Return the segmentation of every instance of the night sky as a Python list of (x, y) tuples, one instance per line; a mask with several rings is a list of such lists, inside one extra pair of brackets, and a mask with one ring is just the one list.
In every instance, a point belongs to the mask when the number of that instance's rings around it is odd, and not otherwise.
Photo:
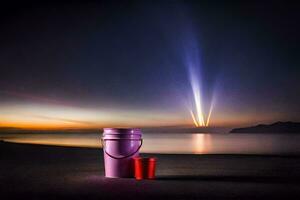
[(211, 126), (231, 126), (280, 121), (300, 121), (300, 101), (300, 43), (299, 16), (300, 4), (284, 1), (265, 2), (261, 1), (176, 1), (107, 1), (91, 2), (73, 3), (14, 3), (1, 5), (0, 13), (0, 127), (42, 128), (91, 128), (109, 126), (194, 126), (188, 108), (192, 103), (192, 94), (188, 66), (192, 66), (201, 83), (200, 91), (204, 113), (207, 115), (210, 103), (214, 100), (214, 107), (211, 118)]

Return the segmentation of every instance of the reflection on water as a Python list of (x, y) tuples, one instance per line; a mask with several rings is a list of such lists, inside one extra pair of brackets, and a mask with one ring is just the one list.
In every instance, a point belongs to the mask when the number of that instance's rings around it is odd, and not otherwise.
[(209, 152), (211, 148), (211, 135), (209, 134), (193, 134), (192, 137), (193, 142), (194, 140), (193, 146), (194, 152), (192, 153), (197, 154), (202, 154), (209, 153)]
[[(221, 134), (187, 134), (183, 133), (169, 134), (148, 134), (143, 134), (144, 142), (140, 152), (147, 153), (173, 153), (196, 154), (277, 154), (300, 153), (300, 134)], [(46, 134), (0, 134), (0, 139), (10, 142), (52, 145), (65, 146), (82, 147), (97, 148), (101, 147), (100, 137), (101, 139), (101, 133), (74, 133)]]

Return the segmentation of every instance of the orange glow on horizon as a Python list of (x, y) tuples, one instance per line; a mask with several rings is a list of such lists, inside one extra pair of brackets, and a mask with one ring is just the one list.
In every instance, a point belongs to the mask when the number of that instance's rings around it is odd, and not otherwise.
[(75, 128), (86, 129), (91, 128), (93, 127), (82, 126), (74, 124), (55, 123), (51, 122), (45, 122), (41, 123), (35, 122), (6, 122), (4, 123), (0, 123), (0, 127), (7, 128), (5, 127), (12, 128), (28, 129), (33, 130), (43, 130), (62, 129)]
[[(101, 109), (80, 108), (64, 106), (37, 104), (12, 104), (8, 105), (0, 105), (0, 127), (5, 128), (15, 128), (37, 130), (52, 130), (75, 129), (97, 129), (105, 127), (139, 127), (143, 128), (152, 127), (201, 127), (194, 112), (189, 109), (190, 113), (186, 113), (182, 110), (178, 109), (177, 113), (173, 112), (165, 113), (158, 111), (121, 110), (116, 109), (112, 110), (99, 110)], [(205, 125), (211, 127), (237, 127), (247, 125), (251, 125), (259, 123), (265, 123), (280, 119), (281, 116), (273, 113), (263, 113), (258, 120), (256, 112), (246, 114), (221, 110), (213, 113), (213, 123), (210, 121), (212, 113), (212, 106), (205, 121)]]
[(42, 130), (61, 129), (97, 129), (105, 127), (145, 127), (168, 126), (175, 126), (179, 124), (188, 124), (187, 119), (182, 115), (174, 113), (164, 113), (160, 111), (154, 111), (124, 110), (106, 110), (86, 108), (80, 108), (58, 105), (32, 104), (13, 104), (11, 105), (6, 105), (0, 106), (1, 113), (0, 114), (0, 127)]

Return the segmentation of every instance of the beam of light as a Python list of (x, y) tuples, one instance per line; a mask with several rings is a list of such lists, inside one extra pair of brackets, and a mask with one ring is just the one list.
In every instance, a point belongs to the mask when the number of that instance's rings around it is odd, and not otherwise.
[(204, 117), (203, 115), (201, 103), (200, 92), (199, 90), (193, 90), (195, 103), (196, 107), (197, 115), (198, 122), (200, 126), (204, 126)]
[[(212, 113), (214, 106), (215, 99), (213, 95), (210, 106), (209, 111), (209, 112), (206, 119), (202, 108), (200, 90), (198, 85), (196, 84), (198, 83), (192, 80), (196, 80), (192, 78), (191, 79), (191, 83), (193, 95), (193, 99), (195, 107), (196, 107), (195, 111), (196, 113), (196, 117), (193, 110), (194, 109), (190, 109), (190, 113), (194, 124), (196, 127), (205, 127), (209, 126)], [(194, 74), (193, 76), (195, 76)]]
[(192, 90), (194, 103), (193, 104), (195, 105), (196, 109), (196, 117), (194, 116), (194, 112), (191, 112), (191, 114), (194, 122), (195, 120), (197, 123), (193, 122), (196, 126), (196, 127), (200, 126), (205, 126), (204, 115), (202, 109), (201, 101), (200, 86), (199, 80), (197, 76), (195, 75), (197, 74), (196, 70), (192, 67), (190, 67), (189, 70), (189, 77)]
[(205, 115), (203, 107), (203, 101), (202, 103), (203, 98), (203, 94), (201, 78), (201, 67), (200, 50), (198, 47), (197, 43), (198, 43), (193, 31), (189, 31), (186, 36), (184, 40), (183, 48), (184, 50), (183, 57), (184, 55), (184, 62), (187, 68), (188, 72), (188, 77), (192, 92), (192, 103), (190, 108), (189, 108), (191, 116), (196, 127), (201, 127), (208, 126), (209, 124), (209, 120), (208, 123), (205, 119)]
[(202, 69), (200, 54), (200, 49), (198, 48), (197, 41), (196, 37), (192, 34), (186, 38), (184, 46), (184, 62), (187, 68), (188, 72), (188, 78), (190, 85), (192, 93), (192, 102), (189, 109), (193, 122), (196, 127), (202, 127), (209, 126), (212, 113), (214, 105), (214, 92), (212, 98), (210, 103), (211, 103), (208, 115), (205, 112), (204, 105), (203, 100), (209, 98), (204, 97), (203, 87), (205, 83), (204, 83), (202, 79), (204, 74), (200, 73), (202, 72), (201, 67)]
[(213, 109), (214, 105), (212, 100), (210, 107), (209, 112), (206, 123), (206, 126), (209, 126), (209, 124), (211, 116)]
[(192, 89), (193, 97), (193, 104), (195, 108), (195, 112), (193, 111), (194, 109), (190, 109), (190, 113), (193, 120), (193, 122), (196, 127), (200, 127), (209, 126), (209, 123), (212, 111), (213, 103), (214, 102), (212, 102), (208, 117), (207, 118), (205, 122), (205, 118), (204, 113), (203, 111), (201, 98), (200, 85), (199, 79), (197, 76), (197, 72), (194, 68), (190, 67), (189, 70), (189, 76), (190, 84)]
[(199, 125), (196, 119), (192, 110), (190, 110), (190, 113), (192, 117), (194, 123), (196, 127), (199, 127)]

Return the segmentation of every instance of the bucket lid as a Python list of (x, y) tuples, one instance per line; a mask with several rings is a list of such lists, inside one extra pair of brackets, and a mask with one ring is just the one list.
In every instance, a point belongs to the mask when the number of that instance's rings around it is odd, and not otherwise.
[(137, 135), (141, 136), (142, 134), (140, 129), (136, 128), (104, 128), (103, 131), (103, 136), (108, 135)]

